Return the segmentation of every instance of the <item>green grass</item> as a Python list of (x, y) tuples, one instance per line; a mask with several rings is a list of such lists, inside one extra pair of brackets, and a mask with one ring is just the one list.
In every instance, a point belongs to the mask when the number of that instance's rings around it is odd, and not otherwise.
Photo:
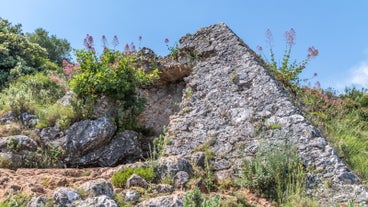
[(117, 171), (119, 172), (114, 173), (111, 179), (112, 184), (116, 187), (123, 188), (125, 187), (126, 183), (127, 180), (134, 174), (136, 174), (140, 176), (149, 182), (153, 180), (156, 176), (155, 172), (154, 172), (153, 168), (149, 167), (130, 167)]

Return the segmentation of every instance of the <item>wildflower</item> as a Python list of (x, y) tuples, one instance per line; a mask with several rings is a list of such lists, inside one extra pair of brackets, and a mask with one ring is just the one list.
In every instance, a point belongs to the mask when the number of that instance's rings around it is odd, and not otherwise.
[(258, 51), (262, 51), (263, 50), (262, 46), (258, 45), (256, 46), (258, 47), (256, 47)]
[(128, 43), (127, 43), (124, 48), (125, 51), (130, 51), (130, 48)]
[(270, 29), (267, 29), (266, 34), (266, 40), (270, 45), (273, 41), (273, 37), (272, 33)]
[(142, 39), (142, 36), (141, 35), (138, 37), (139, 41), (143, 40)]
[(105, 35), (102, 35), (102, 41), (104, 49), (105, 51), (107, 48), (107, 43), (108, 45), (107, 40), (107, 39)]
[(317, 48), (316, 50), (313, 46), (308, 48), (308, 53), (307, 58), (313, 58), (317, 56), (319, 52)]
[(191, 83), (187, 83), (187, 87), (192, 87), (192, 84)]
[(85, 39), (84, 40), (84, 45), (88, 51), (92, 52), (93, 50), (94, 52), (94, 41), (92, 36), (88, 34), (87, 34)]
[(295, 31), (292, 27), (290, 30), (285, 32), (285, 35), (288, 45), (291, 46), (295, 44), (294, 39), (295, 41)]
[(117, 35), (114, 35), (112, 43), (114, 47), (115, 48), (119, 43), (119, 41)]
[(318, 73), (316, 72), (312, 75), (315, 77), (319, 76), (318, 75)]
[(164, 41), (167, 45), (169, 43), (169, 39), (167, 38), (165, 38)]
[(130, 48), (133, 52), (134, 51), (136, 50), (136, 47), (133, 41), (132, 43), (131, 41)]

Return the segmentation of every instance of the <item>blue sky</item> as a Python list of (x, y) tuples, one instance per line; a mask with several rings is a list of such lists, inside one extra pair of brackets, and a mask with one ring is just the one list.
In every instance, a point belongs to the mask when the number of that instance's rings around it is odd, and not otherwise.
[(282, 59), (282, 53), (285, 48), (284, 32), (293, 27), (296, 32), (296, 44), (293, 49), (292, 58), (301, 61), (306, 57), (308, 46), (313, 46), (319, 49), (319, 56), (311, 61), (302, 74), (303, 78), (312, 77), (314, 72), (318, 72), (318, 77), (311, 80), (311, 86), (318, 80), (323, 88), (332, 87), (342, 92), (344, 87), (353, 85), (368, 87), (368, 1), (364, 0), (347, 1), (343, 0), (328, 1), (314, 0), (267, 0), (227, 0), (170, 0), (108, 0), (104, 1), (92, 0), (1, 0), (0, 9), (0, 17), (7, 19), (13, 23), (22, 23), (24, 32), (31, 32), (40, 27), (45, 29), (58, 37), (67, 39), (74, 48), (83, 48), (83, 38), (88, 34), (95, 36), (97, 47), (103, 44), (98, 41), (102, 35), (106, 35), (109, 40), (115, 35), (119, 37), (121, 50), (126, 43), (135, 42), (138, 46), (138, 36), (143, 36), (141, 46), (148, 46), (160, 55), (166, 55), (168, 51), (164, 41), (165, 37), (170, 39), (170, 45), (187, 33), (194, 33), (198, 28), (221, 22), (225, 23), (253, 49), (258, 45), (266, 46), (265, 31), (269, 28), (274, 36), (274, 46), (278, 57)]

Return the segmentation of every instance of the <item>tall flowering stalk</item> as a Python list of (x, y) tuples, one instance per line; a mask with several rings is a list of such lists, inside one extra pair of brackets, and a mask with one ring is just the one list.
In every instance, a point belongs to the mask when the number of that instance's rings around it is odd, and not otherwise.
[[(276, 60), (275, 54), (273, 50), (273, 36), (269, 28), (266, 32), (266, 38), (269, 48), (270, 55), (270, 59), (264, 56), (265, 61), (267, 66), (276, 79), (282, 82), (285, 88), (295, 91), (300, 81), (299, 76), (305, 68), (309, 61), (317, 56), (319, 52), (314, 46), (308, 48), (308, 52), (306, 58), (300, 62), (295, 61), (291, 62), (290, 61), (292, 49), (295, 44), (295, 40), (296, 34), (295, 30), (292, 28), (290, 30), (285, 32), (286, 46), (281, 64), (279, 64)], [(260, 46), (257, 46), (257, 50), (261, 51), (264, 49)]]

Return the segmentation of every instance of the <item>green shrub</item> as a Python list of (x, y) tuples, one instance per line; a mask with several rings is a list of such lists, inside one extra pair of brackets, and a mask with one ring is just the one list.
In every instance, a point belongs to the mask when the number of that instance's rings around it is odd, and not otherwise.
[(187, 207), (220, 207), (220, 197), (217, 195), (212, 197), (208, 199), (204, 198), (198, 188), (197, 186), (192, 192), (187, 192), (184, 198), (184, 206)]
[(94, 50), (90, 49), (91, 50), (79, 50), (76, 52), (77, 60), (80, 64), (75, 67), (69, 67), (63, 70), (68, 69), (68, 74), (73, 74), (69, 82), (71, 89), (84, 99), (94, 99), (102, 95), (108, 96), (116, 100), (120, 101), (120, 109), (118, 115), (118, 120), (119, 124), (122, 129), (131, 129), (135, 127), (136, 119), (137, 115), (141, 113), (144, 109), (144, 99), (138, 96), (138, 88), (151, 83), (158, 78), (158, 71), (156, 70), (149, 74), (145, 73), (142, 69), (136, 67), (136, 56), (129, 52), (123, 53), (116, 51), (105, 49), (102, 55), (98, 58)]
[(155, 177), (156, 176), (154, 171), (153, 168), (149, 167), (127, 167), (129, 168), (125, 168), (115, 173), (114, 174), (111, 179), (112, 183), (115, 187), (123, 188), (125, 185), (127, 180), (134, 174), (136, 174), (140, 176), (149, 182), (153, 180)]
[(21, 194), (16, 194), (9, 196), (7, 199), (1, 202), (0, 203), (0, 207), (25, 207), (30, 200), (31, 199), (30, 196), (25, 195)]
[(62, 89), (58, 84), (54, 82), (46, 75), (42, 73), (38, 73), (34, 75), (28, 75), (20, 77), (16, 81), (11, 83), (8, 88), (4, 89), (0, 96), (0, 101), (1, 107), (19, 114), (23, 112), (34, 112), (37, 108), (42, 107), (53, 104), (60, 98), (64, 95), (64, 91)]
[(75, 110), (72, 106), (65, 106), (57, 103), (52, 105), (41, 108), (39, 108), (36, 112), (36, 114), (39, 119), (39, 121), (37, 125), (38, 128), (43, 128), (49, 126), (58, 125), (61, 129), (65, 129), (70, 126), (70, 125), (77, 117)]
[(261, 195), (265, 196), (274, 200), (280, 205), (286, 203), (289, 197), (296, 196), (303, 197), (305, 192), (306, 184), (306, 177), (303, 166), (294, 151), (284, 145), (281, 149), (274, 149), (268, 152), (260, 150), (252, 161), (246, 162), (242, 173), (241, 179), (239, 183), (240, 187), (246, 187)]

